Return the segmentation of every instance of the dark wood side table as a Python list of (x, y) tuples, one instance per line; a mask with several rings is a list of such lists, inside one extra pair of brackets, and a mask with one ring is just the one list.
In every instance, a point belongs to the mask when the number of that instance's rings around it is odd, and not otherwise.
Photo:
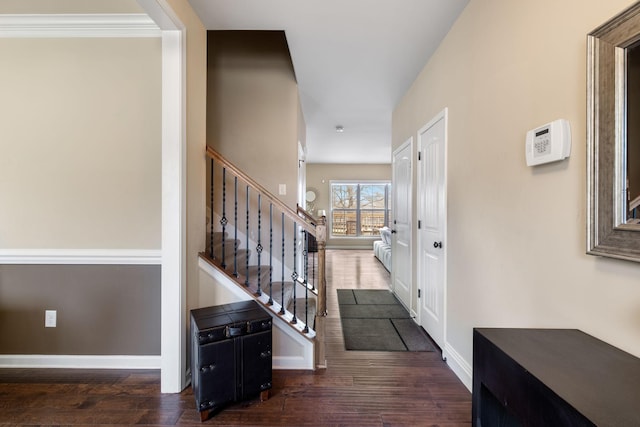
[(546, 329), (507, 329), (475, 328), (473, 335), (473, 386), (472, 409), (473, 425), (477, 427), (510, 426), (610, 426), (625, 427), (640, 426), (640, 359), (578, 330)]

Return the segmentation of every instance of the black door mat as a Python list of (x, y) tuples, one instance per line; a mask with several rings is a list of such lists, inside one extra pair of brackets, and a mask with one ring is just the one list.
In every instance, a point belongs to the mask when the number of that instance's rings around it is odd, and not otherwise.
[(422, 328), (416, 324), (409, 314), (392, 293), (386, 290), (338, 289), (337, 293), (343, 333), (346, 350), (375, 351), (434, 351), (435, 349), (429, 338)]

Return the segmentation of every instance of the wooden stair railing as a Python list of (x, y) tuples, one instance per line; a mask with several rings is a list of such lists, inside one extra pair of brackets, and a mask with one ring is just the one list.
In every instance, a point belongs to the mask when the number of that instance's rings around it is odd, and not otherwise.
[(298, 215), (310, 224), (314, 226), (317, 224), (318, 220), (312, 215), (307, 211), (299, 205), (297, 205), (297, 211)]
[(209, 159), (207, 177), (208, 199), (207, 206), (208, 226), (205, 252), (201, 253), (202, 258), (227, 275), (255, 299), (284, 319), (296, 330), (315, 343), (315, 367), (325, 367), (324, 332), (324, 318), (326, 314), (326, 286), (325, 271), (326, 219), (314, 217), (299, 207), (294, 211), (254, 180), (210, 147), (205, 151)]

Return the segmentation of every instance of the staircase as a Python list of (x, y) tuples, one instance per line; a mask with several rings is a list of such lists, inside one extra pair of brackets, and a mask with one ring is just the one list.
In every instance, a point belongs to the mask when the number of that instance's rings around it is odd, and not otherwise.
[[(201, 255), (201, 269), (218, 278), (212, 286), (226, 286), (236, 298), (244, 299), (251, 298), (261, 303), (273, 317), (275, 327), (282, 326), (282, 333), (290, 337), (293, 332), (305, 340), (294, 339), (293, 346), (311, 347), (313, 368), (324, 366), (324, 346), (323, 342), (324, 320), (326, 313), (324, 265), (324, 253), (326, 229), (324, 217), (316, 219), (300, 208), (292, 210), (215, 151), (208, 147), (208, 201), (206, 249)], [(213, 268), (217, 271), (213, 274), (208, 268)], [(274, 348), (274, 361), (278, 358)]]

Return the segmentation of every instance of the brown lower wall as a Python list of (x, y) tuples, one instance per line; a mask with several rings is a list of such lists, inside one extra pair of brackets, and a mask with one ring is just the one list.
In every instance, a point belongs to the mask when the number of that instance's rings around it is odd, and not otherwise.
[[(161, 322), (160, 306), (160, 266), (134, 265), (0, 265), (0, 354), (87, 355), (160, 355)], [(46, 309), (57, 310), (57, 328), (44, 328), (44, 318)]]

